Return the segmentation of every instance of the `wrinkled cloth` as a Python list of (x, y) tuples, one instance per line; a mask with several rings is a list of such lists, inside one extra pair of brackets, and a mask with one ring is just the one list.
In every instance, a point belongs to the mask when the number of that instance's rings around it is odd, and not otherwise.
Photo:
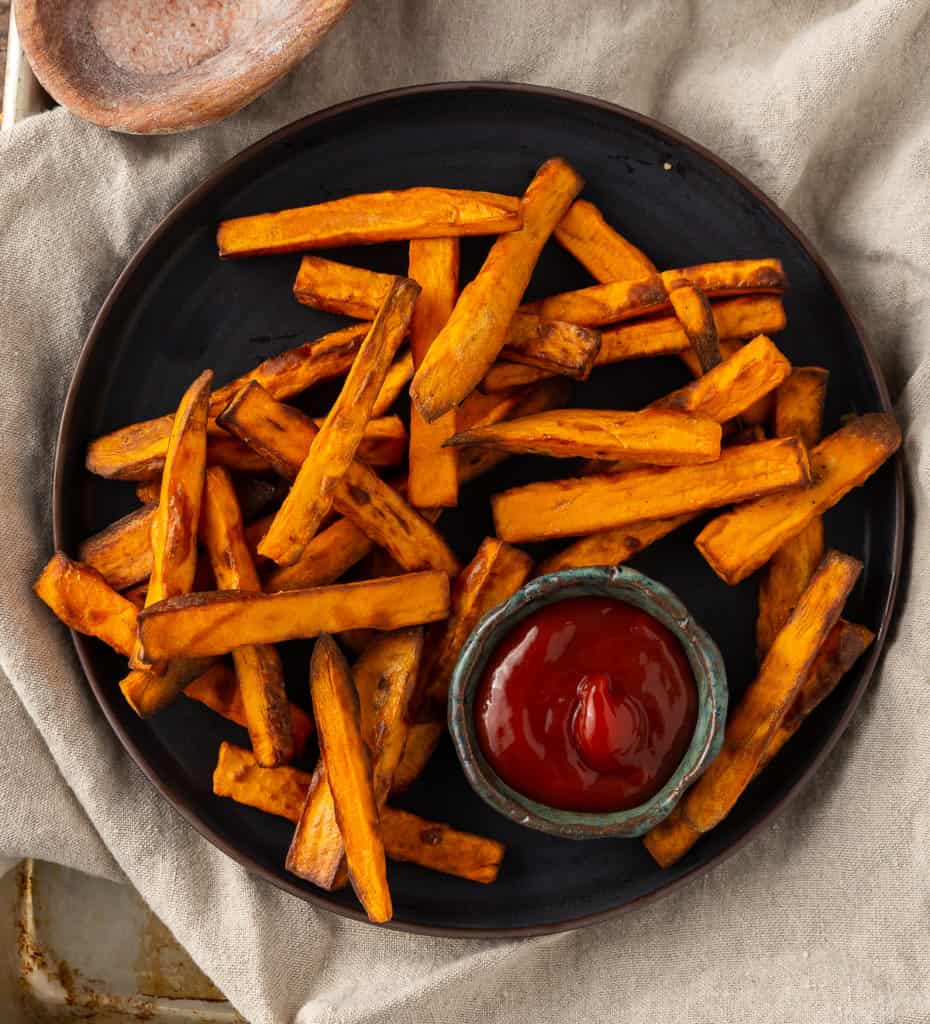
[[(302, 66), (257, 103), (221, 124), (177, 137), (141, 138), (115, 135), (80, 122), (61, 108), (25, 122), (0, 139), (0, 296), (4, 367), (0, 379), (0, 768), (0, 857), (36, 856), (132, 883), (248, 1021), (298, 1024), (651, 1020), (673, 1022), (924, 1022), (930, 1018), (930, 696), (925, 657), (930, 628), (930, 320), (925, 313), (930, 294), (930, 0), (737, 0), (706, 4), (661, 0), (470, 0), (368, 0), (358, 3)], [(89, 324), (120, 269), (163, 214), (214, 167), (270, 130), (316, 109), (386, 87), (454, 79), (518, 79), (592, 94), (654, 116), (711, 148), (766, 190), (809, 235), (834, 269), (874, 342), (905, 431), (912, 539), (897, 623), (877, 678), (836, 750), (779, 821), (706, 877), (651, 906), (602, 926), (524, 941), (450, 941), (384, 931), (319, 912), (249, 875), (189, 827), (132, 765), (86, 687), (66, 632), (31, 594), (30, 585), (51, 551), (50, 501), (52, 454), (64, 394)]]

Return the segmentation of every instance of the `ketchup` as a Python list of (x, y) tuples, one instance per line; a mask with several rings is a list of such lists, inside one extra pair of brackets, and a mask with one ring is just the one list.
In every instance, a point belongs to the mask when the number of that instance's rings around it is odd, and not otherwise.
[(598, 597), (580, 597), (557, 602), (533, 612), (517, 624), (496, 649), (479, 684), (475, 709), (478, 739), (485, 758), (503, 781), (532, 799), (557, 808), (587, 812), (621, 810), (642, 804), (661, 788), (682, 760), (692, 737), (697, 717), (697, 690), (685, 652), (673, 633), (649, 614), (620, 601)]

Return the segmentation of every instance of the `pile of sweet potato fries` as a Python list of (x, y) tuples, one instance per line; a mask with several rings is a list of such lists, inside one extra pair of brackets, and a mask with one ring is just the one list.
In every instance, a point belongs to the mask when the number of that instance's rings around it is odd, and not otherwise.
[[(487, 883), (496, 879), (504, 846), (392, 807), (388, 800), (420, 777), (443, 732), (449, 682), (461, 645), (480, 619), (535, 574), (622, 561), (708, 510), (726, 508), (697, 534), (697, 549), (727, 585), (762, 569), (759, 592), (759, 673), (730, 715), (723, 751), (672, 814), (644, 839), (656, 861), (669, 866), (730, 811), (741, 792), (871, 643), (870, 630), (839, 617), (861, 567), (853, 557), (825, 550), (821, 515), (877, 470), (900, 445), (899, 429), (888, 414), (863, 414), (821, 439), (826, 370), (792, 366), (768, 336), (785, 327), (783, 267), (770, 257), (660, 271), (579, 195), (584, 181), (564, 159), (551, 159), (540, 167), (522, 197), (434, 188), (351, 196), (318, 205), (226, 221), (218, 229), (219, 255), (226, 259), (400, 240), (409, 242), (409, 276), (397, 277), (304, 254), (293, 289), (297, 302), (364, 321), (277, 355), (238, 379), (216, 388), (209, 370), (192, 382), (173, 413), (115, 431), (88, 446), (87, 469), (109, 479), (135, 482), (142, 507), (81, 544), (76, 561), (56, 552), (36, 584), (36, 592), (69, 627), (104, 641), (130, 661), (120, 690), (139, 716), (155, 714), (183, 694), (247, 729), (251, 749), (221, 743), (213, 792), (294, 822), (287, 870), (328, 890), (350, 882), (372, 921), (393, 916), (385, 857)], [(581, 472), (504, 491), (492, 499), (496, 532), (462, 568), (437, 526), (443, 509), (457, 505), (461, 488), (515, 452), (586, 460)], [(605, 365), (653, 355), (678, 355), (696, 380), (641, 410), (603, 411), (569, 408), (570, 384)], [(541, 251), (551, 237), (571, 253), (598, 283), (521, 305)], [(289, 701), (276, 643), (313, 636), (309, 712)], [(342, 389), (324, 419), (314, 420), (285, 402), (322, 382), (342, 377)], [(459, 289), (459, 238), (496, 235), (478, 276)], [(570, 545), (537, 564), (514, 544), (571, 537)], [(312, 775), (293, 766), (316, 733), (320, 753)], [(412, 400), (409, 428), (389, 410), (407, 386)], [(351, 667), (332, 633), (357, 657)]]

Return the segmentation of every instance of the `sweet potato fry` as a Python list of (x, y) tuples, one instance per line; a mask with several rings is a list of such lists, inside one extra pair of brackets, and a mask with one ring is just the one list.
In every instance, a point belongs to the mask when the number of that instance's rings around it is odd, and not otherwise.
[(717, 461), (703, 465), (648, 469), (529, 484), (493, 496), (492, 507), (498, 536), (511, 543), (590, 534), (645, 520), (666, 518), (716, 507), (807, 484), (810, 478), (806, 452), (801, 442), (794, 438), (773, 440), (725, 449)]
[[(247, 728), (246, 712), (236, 675), (230, 666), (221, 661), (214, 664), (190, 683), (184, 690), (185, 696), (206, 706), (216, 713), (242, 727)], [(302, 756), (309, 739), (315, 730), (313, 718), (297, 705), (290, 703), (290, 717), (294, 757)]]
[[(248, 373), (217, 389), (210, 396), (210, 417), (216, 417), (244, 386), (254, 380), (276, 398), (282, 400), (302, 392), (315, 384), (344, 374), (350, 366), (368, 330), (369, 324), (358, 324), (329, 334), (268, 359)], [(88, 448), (85, 465), (90, 472), (112, 479), (149, 480), (162, 471), (174, 415), (169, 415), (133, 424), (97, 439)]]
[(372, 326), (347, 376), (342, 390), (312, 442), (292, 488), (259, 546), (259, 553), (283, 566), (296, 562), (307, 543), (312, 539), (332, 504), (334, 493), (352, 464), (375, 400), (391, 361), (406, 332), (420, 287), (408, 279), (398, 279)]
[(862, 566), (858, 560), (836, 551), (830, 551), (803, 594), (790, 618), (776, 638), (757, 675), (728, 719), (723, 749), (706, 772), (685, 796), (681, 805), (684, 818), (700, 832), (707, 832), (725, 817), (756, 772), (770, 740), (783, 720), (811, 667), (818, 651), (839, 617), (847, 597), (859, 576)]
[(168, 706), (196, 679), (215, 664), (215, 660), (210, 658), (177, 658), (158, 666), (158, 671), (132, 670), (120, 681), (120, 689), (127, 702), (141, 718), (147, 718)]
[(583, 185), (581, 177), (564, 161), (556, 159), (546, 162), (538, 171), (521, 201), (523, 225), (518, 231), (498, 237), (478, 274), (463, 290), (447, 323), (430, 348), (411, 384), (411, 396), (426, 421), (432, 421), (459, 404), (478, 384), (505, 344), (510, 323), (529, 281), (543, 245)]
[(724, 513), (707, 524), (695, 540), (696, 545), (719, 577), (731, 585), (738, 583), (766, 563), (781, 546), (802, 531), (806, 525), (839, 502), (849, 491), (865, 482), (899, 447), (901, 439), (900, 429), (891, 414), (871, 413), (858, 417), (824, 439), (810, 452), (811, 485), (802, 491), (769, 496)]
[(567, 458), (578, 457), (602, 460), (623, 458), (652, 465), (676, 465), (711, 462), (720, 456), (721, 426), (711, 419), (673, 410), (647, 409), (636, 412), (619, 412), (599, 410), (563, 409), (505, 421), (492, 426), (464, 431), (449, 439), (447, 444), (456, 446), (487, 445), (504, 451)]
[[(770, 391), (746, 407), (739, 415), (739, 419), (744, 427), (755, 426), (767, 426), (771, 421), (774, 408), (774, 391)], [(679, 358), (688, 368), (695, 378), (700, 378), (704, 373), (697, 355), (694, 351), (690, 349), (678, 353)], [(742, 344), (736, 340), (720, 340), (720, 349), (722, 357), (725, 361), (740, 351)]]
[(481, 235), (515, 231), (522, 224), (519, 198), (484, 192), (441, 188), (419, 187), (404, 190), (354, 195), (310, 206), (226, 220), (219, 225), (217, 240), (219, 255), (224, 258), (240, 257), (423, 238)]
[(669, 306), (668, 290), (689, 283), (697, 286), (709, 297), (723, 297), (736, 294), (781, 292), (787, 283), (780, 261), (776, 259), (728, 261), (677, 269), (633, 280), (617, 281), (561, 294), (520, 306), (521, 312), (530, 312), (547, 319), (562, 320), (588, 327), (598, 327), (632, 318), (667, 311)]
[(147, 578), (151, 571), (151, 524), (155, 508), (150, 507), (136, 510), (81, 543), (78, 550), (79, 561), (100, 573), (114, 590), (122, 590)]
[[(373, 786), (371, 759), (360, 729), (358, 698), (349, 668), (335, 641), (325, 633), (317, 640), (311, 662), (310, 685), (322, 759), (333, 800), (336, 818), (344, 847), (350, 881), (371, 921), (384, 922), (392, 917), (391, 898), (386, 875), (385, 852), (381, 834), (379, 809)], [(295, 869), (289, 854), (289, 869)]]
[(537, 565), (535, 574), (539, 576), (572, 568), (603, 565), (618, 565), (630, 559), (656, 541), (696, 518), (697, 513), (686, 513), (675, 517), (636, 522), (624, 527), (586, 536), (546, 559)]
[(486, 538), (471, 561), (456, 578), (451, 592), (449, 619), (428, 637), (421, 672), (422, 692), (444, 709), (452, 672), (462, 646), (478, 622), (486, 613), (516, 592), (527, 580), (533, 566), (529, 555), (495, 538)]
[(420, 572), (392, 578), (269, 594), (229, 591), (184, 595), (145, 609), (139, 616), (139, 633), (147, 658), (194, 657), (225, 653), (241, 645), (269, 643), (362, 627), (390, 630), (442, 619), (449, 613), (449, 577), (443, 572)]
[[(824, 545), (822, 520), (817, 516), (798, 534), (775, 552), (765, 569), (760, 580), (758, 600), (759, 607), (756, 631), (757, 650), (760, 660), (764, 657), (778, 632), (786, 621), (823, 557)], [(798, 436), (808, 448), (813, 448), (820, 439), (827, 377), (827, 371), (814, 367), (796, 368), (777, 391), (775, 402), (775, 429), (778, 436)]]
[(375, 545), (359, 527), (349, 519), (340, 518), (330, 526), (318, 533), (306, 547), (297, 562), (287, 568), (275, 567), (263, 578), (263, 588), (267, 593), (324, 586), (340, 579), (346, 572), (374, 549)]
[(391, 792), (396, 793), (404, 792), (419, 778), (435, 750), (446, 728), (446, 722), (435, 717), (421, 722), (412, 723), (409, 727), (406, 745), (401, 761), (396, 770)]
[[(339, 513), (351, 519), (369, 538), (386, 549), (408, 571), (430, 567), (453, 574), (458, 571), (458, 564), (450, 549), (436, 529), (412, 508), (394, 488), (384, 482), (368, 467), (357, 461), (351, 464), (342, 483), (335, 489), (334, 506)], [(261, 453), (282, 476), (293, 479), (307, 455), (315, 433), (314, 424), (299, 411), (275, 401), (258, 385), (251, 385), (244, 389), (218, 419), (227, 429)]]
[(554, 231), (554, 238), (583, 265), (597, 281), (604, 283), (613, 281), (638, 278), (656, 273), (656, 267), (644, 253), (629, 242), (607, 224), (598, 208), (586, 200), (578, 199), (573, 203)]
[(303, 305), (329, 312), (365, 320), (373, 319), (392, 288), (395, 276), (353, 266), (307, 253), (302, 258), (293, 289), (295, 298)]
[[(247, 645), (233, 649), (232, 656), (246, 717), (252, 748), (259, 763), (268, 766), (285, 763), (294, 755), (288, 704), (281, 661), (275, 647), (268, 645)], [(214, 571), (218, 588), (223, 590), (260, 591), (261, 585), (245, 541), (243, 524), (236, 496), (229, 475), (220, 467), (211, 467), (207, 472), (201, 513), (200, 532)]]
[[(397, 357), (389, 367), (372, 407), (371, 417), (383, 417), (405, 391), (413, 376), (414, 371), (412, 353), (408, 350)], [(364, 457), (361, 447), (357, 456), (373, 465), (380, 464), (375, 462), (369, 457)]]
[(97, 570), (70, 559), (61, 552), (56, 552), (47, 564), (34, 586), (35, 593), (68, 627), (78, 632), (96, 637), (120, 653), (130, 656), (135, 648), (136, 636), (137, 609), (133, 604), (114, 590)]
[(136, 497), (142, 505), (156, 505), (160, 497), (161, 473), (150, 479), (138, 482), (135, 489)]
[[(412, 240), (409, 249), (408, 275), (422, 287), (411, 321), (411, 347), (414, 369), (419, 367), (434, 340), (449, 319), (457, 298), (460, 255), (458, 239)], [(442, 444), (456, 431), (456, 411), (450, 411), (429, 424), (412, 405), (410, 419), (408, 498), (413, 506), (422, 508), (451, 507), (457, 505), (458, 495), (457, 459), (454, 452), (443, 449)]]
[[(519, 396), (507, 413), (517, 417), (564, 407), (570, 398), (571, 384), (564, 378), (557, 377), (541, 382)], [(509, 457), (506, 453), (478, 448), (458, 450), (458, 469), (460, 486), (489, 471)], [(483, 425), (481, 421), (469, 425), (467, 414), (480, 393), (474, 392), (462, 408), (459, 423), (464, 429), (474, 425)], [(512, 396), (486, 396), (490, 398), (505, 398), (508, 402)]]
[(561, 321), (543, 319), (530, 314), (518, 313), (512, 319), (507, 333), (505, 346), (500, 350), (500, 358), (577, 379), (586, 379), (595, 365), (601, 344), (600, 332)]
[[(189, 592), (195, 574), (197, 555), (197, 531), (205, 474), (206, 452), (206, 425), (212, 372), (208, 370), (201, 374), (182, 397), (173, 423), (164, 467), (159, 504), (153, 516), (151, 526), (152, 566), (146, 597), (146, 607), (171, 597)], [(151, 668), (152, 659), (146, 658), (140, 644), (130, 659), (131, 669)]]
[[(661, 317), (637, 322), (632, 322), (601, 330), (601, 346), (595, 361), (595, 367), (647, 356), (671, 355), (694, 356), (687, 335), (676, 317)], [(784, 328), (786, 321), (782, 300), (777, 295), (753, 295), (719, 300), (710, 304), (723, 355), (728, 344), (735, 339), (774, 333)], [(480, 386), (484, 392), (494, 392), (532, 384), (550, 375), (545, 371), (498, 361), (486, 374)], [(694, 375), (701, 374), (699, 366)]]
[[(360, 730), (372, 758), (372, 776), (375, 801), (379, 809), (383, 806), (406, 741), (407, 731), (406, 712), (415, 687), (422, 644), (422, 630), (414, 629), (380, 635), (356, 662), (352, 673), (359, 701)], [(290, 845), (286, 863), (288, 870), (328, 890), (336, 888), (344, 872), (344, 845), (337, 821), (325, 763), (321, 761), (311, 783), (304, 809)]]
[(234, 473), (268, 473), (272, 467), (255, 452), (234, 438), (225, 436), (210, 436), (207, 441), (206, 462), (208, 466), (222, 467)]
[[(874, 635), (865, 627), (840, 619), (833, 627), (818, 652), (811, 668), (798, 693), (778, 728), (771, 734), (756, 771), (757, 776), (799, 728), (805, 718), (828, 696), (874, 639)], [(688, 822), (680, 806), (668, 818), (644, 837), (644, 845), (660, 866), (667, 867), (681, 859), (700, 838), (701, 833)]]
[[(505, 852), (502, 844), (424, 819), (410, 813), (385, 806), (381, 812), (381, 824), (386, 852), (390, 858), (409, 861), (423, 867), (476, 881), (493, 881), (496, 876), (495, 866)], [(291, 767), (264, 768), (257, 765), (251, 752), (223, 741), (213, 776), (213, 790), (215, 794), (295, 822), (299, 819), (311, 778), (310, 774)]]
[(384, 844), (390, 858), (396, 861), (406, 861), (487, 885), (496, 880), (506, 847), (498, 841), (459, 831), (447, 825), (426, 822), (410, 812), (387, 807), (381, 821)]
[(686, 334), (704, 373), (718, 365), (722, 360), (715, 321), (710, 303), (703, 291), (690, 283), (669, 291), (669, 300), (673, 310)]

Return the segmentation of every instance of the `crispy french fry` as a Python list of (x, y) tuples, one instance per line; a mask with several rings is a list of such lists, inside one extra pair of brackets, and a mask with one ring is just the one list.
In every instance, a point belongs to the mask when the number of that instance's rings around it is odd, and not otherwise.
[[(799, 533), (774, 553), (760, 579), (756, 633), (757, 649), (760, 660), (766, 654), (778, 632), (786, 621), (823, 557), (824, 543), (822, 520), (817, 516)], [(798, 436), (811, 449), (820, 440), (827, 375), (827, 371), (814, 367), (796, 368), (777, 391), (775, 402), (775, 429), (778, 436)]]
[(375, 400), (391, 361), (405, 335), (420, 288), (414, 281), (398, 278), (361, 347), (340, 394), (312, 442), (292, 488), (259, 546), (259, 553), (283, 566), (296, 563), (307, 543), (312, 539), (332, 504), (334, 493), (352, 464)]
[(354, 195), (310, 206), (226, 220), (220, 224), (217, 234), (219, 256), (229, 258), (424, 238), (481, 235), (515, 231), (522, 224), (519, 198), (485, 192), (439, 188), (420, 187), (403, 190)]
[(669, 300), (673, 310), (688, 338), (692, 349), (697, 356), (703, 372), (706, 372), (719, 364), (722, 360), (714, 316), (709, 300), (701, 289), (689, 283), (669, 291)]
[(645, 520), (667, 518), (733, 503), (807, 484), (810, 478), (806, 451), (799, 440), (790, 437), (725, 449), (717, 461), (703, 465), (640, 469), (627, 472), (535, 483), (506, 491), (491, 498), (497, 535), (511, 543), (590, 534)]
[(341, 578), (346, 572), (374, 549), (375, 545), (359, 527), (349, 519), (341, 518), (315, 536), (305, 549), (300, 559), (292, 565), (284, 568), (275, 567), (263, 578), (263, 589), (268, 592), (310, 588), (327, 585)]
[(389, 857), (396, 861), (406, 861), (487, 885), (496, 880), (506, 847), (498, 841), (459, 831), (443, 824), (429, 823), (409, 812), (387, 807), (381, 821), (384, 843)]
[(858, 417), (824, 439), (810, 452), (811, 486), (794, 494), (774, 495), (749, 503), (711, 520), (697, 537), (695, 544), (719, 577), (731, 585), (740, 582), (767, 562), (782, 545), (797, 535), (809, 523), (839, 502), (849, 491), (865, 482), (899, 447), (901, 439), (900, 429), (891, 414), (871, 413)]
[[(381, 834), (379, 809), (374, 789), (370, 754), (361, 733), (358, 698), (348, 665), (334, 640), (324, 633), (316, 642), (311, 663), (310, 681), (315, 720), (318, 728), (321, 755), (334, 804), (336, 820), (342, 837), (350, 880), (371, 921), (384, 922), (392, 917), (392, 903), (386, 875), (385, 851)], [(288, 866), (293, 872), (294, 868), (292, 845)]]
[[(242, 727), (247, 728), (246, 712), (236, 675), (232, 668), (220, 660), (196, 678), (184, 689), (185, 696), (202, 704), (216, 713)], [(290, 703), (290, 717), (294, 757), (302, 756), (309, 739), (315, 730), (313, 718), (297, 705)]]
[[(662, 317), (638, 322), (626, 323), (600, 331), (601, 345), (595, 361), (595, 367), (642, 357), (676, 354), (695, 358), (684, 330), (676, 317)], [(710, 304), (723, 355), (733, 353), (726, 348), (735, 339), (774, 333), (784, 328), (786, 320), (782, 299), (775, 295), (753, 295), (719, 300)], [(494, 392), (531, 384), (551, 375), (546, 371), (499, 361), (488, 372), (480, 385), (483, 391)], [(694, 375), (701, 375), (699, 366)]]
[(656, 541), (696, 518), (697, 513), (686, 513), (677, 517), (636, 522), (622, 528), (610, 530), (584, 537), (541, 562), (536, 566), (536, 575), (540, 576), (572, 568), (603, 565), (616, 565), (625, 562)]
[(147, 578), (151, 571), (152, 560), (151, 549), (151, 524), (155, 508), (150, 507), (136, 510), (81, 543), (78, 550), (79, 560), (100, 573), (115, 590), (122, 590)]
[[(268, 766), (286, 763), (294, 754), (288, 703), (281, 660), (276, 649), (269, 645), (247, 645), (233, 649), (232, 655), (246, 717), (252, 748), (259, 763)], [(200, 532), (214, 571), (218, 587), (223, 590), (260, 591), (261, 585), (244, 537), (244, 527), (232, 483), (226, 471), (218, 467), (207, 469), (200, 525)]]
[[(406, 741), (407, 732), (406, 711), (415, 688), (422, 643), (422, 630), (414, 629), (380, 635), (358, 660), (352, 673), (359, 701), (361, 733), (372, 757), (372, 776), (375, 801), (379, 809), (383, 806)], [(344, 871), (344, 845), (337, 821), (325, 763), (321, 761), (312, 781), (304, 808), (289, 849), (286, 864), (288, 870), (328, 890), (338, 886)]]
[(529, 577), (533, 562), (529, 555), (495, 538), (486, 538), (471, 561), (456, 578), (450, 598), (449, 620), (428, 637), (421, 670), (422, 692), (444, 709), (452, 672), (462, 646), (478, 622), (486, 613), (516, 592)]
[[(433, 341), (449, 319), (458, 294), (460, 248), (457, 238), (410, 241), (408, 275), (422, 287), (411, 321), (411, 347), (414, 369), (420, 366)], [(456, 411), (450, 411), (429, 424), (412, 405), (410, 420), (408, 499), (413, 506), (422, 508), (451, 507), (457, 505), (458, 493), (457, 460), (454, 452), (443, 449), (442, 444), (456, 431)]]
[(137, 609), (133, 604), (114, 590), (97, 570), (70, 559), (61, 552), (56, 552), (47, 564), (34, 586), (35, 593), (68, 627), (78, 632), (96, 637), (120, 653), (130, 656), (135, 648), (136, 636)]
[(513, 318), (507, 333), (505, 346), (500, 350), (500, 358), (577, 379), (586, 379), (595, 365), (601, 344), (601, 337), (598, 331), (557, 320), (542, 319), (530, 314), (517, 313)]
[(391, 792), (396, 793), (404, 792), (419, 778), (435, 750), (445, 730), (445, 721), (434, 718), (428, 720), (411, 724), (408, 731), (407, 742), (401, 761), (396, 770)]
[[(282, 400), (302, 392), (315, 384), (344, 374), (351, 365), (368, 330), (369, 324), (359, 324), (337, 331), (268, 359), (248, 373), (217, 389), (210, 396), (210, 417), (216, 417), (244, 386), (254, 380), (276, 398)], [(90, 472), (112, 479), (148, 480), (162, 472), (174, 416), (168, 415), (137, 423), (96, 439), (88, 448), (85, 465)]]
[(647, 409), (636, 412), (620, 412), (597, 410), (564, 409), (505, 421), (493, 426), (464, 431), (449, 439), (447, 444), (459, 446), (486, 445), (512, 453), (525, 453), (565, 458), (580, 457), (602, 460), (623, 458), (652, 465), (679, 465), (714, 461), (720, 454), (721, 426), (711, 419), (673, 410)]
[[(757, 776), (800, 727), (804, 720), (833, 690), (874, 639), (874, 634), (865, 627), (841, 619), (835, 624), (818, 652), (813, 664), (796, 697), (779, 726), (771, 736), (756, 771)], [(659, 866), (667, 867), (681, 859), (702, 835), (685, 818), (679, 807), (671, 815), (644, 837), (644, 844)]]
[(681, 805), (684, 819), (702, 833), (714, 827), (729, 813), (739, 796), (754, 776), (769, 743), (791, 706), (825, 639), (839, 618), (844, 604), (862, 569), (858, 560), (836, 551), (830, 551), (803, 594), (790, 618), (776, 638), (756, 677), (727, 721), (724, 745), (719, 755), (683, 799)]
[[(383, 417), (405, 391), (414, 373), (412, 353), (408, 350), (397, 357), (389, 367), (372, 407), (371, 417)], [(357, 456), (373, 465), (380, 464), (375, 462), (369, 457), (365, 458), (361, 446)]]
[(362, 627), (390, 630), (445, 618), (449, 607), (449, 577), (443, 572), (419, 572), (391, 578), (270, 594), (228, 591), (184, 595), (145, 609), (139, 616), (139, 635), (147, 656), (153, 659), (203, 656), (225, 653), (242, 645), (269, 643)]
[(431, 346), (411, 385), (411, 397), (426, 420), (432, 421), (459, 404), (478, 384), (505, 344), (510, 323), (529, 281), (543, 245), (583, 185), (581, 177), (563, 160), (548, 160), (539, 170), (521, 200), (523, 225), (519, 230), (496, 240), (476, 278), (463, 290), (447, 323)]
[[(206, 425), (212, 372), (208, 370), (199, 376), (182, 397), (172, 426), (162, 479), (160, 499), (151, 523), (152, 565), (146, 597), (146, 606), (189, 591), (195, 575), (197, 556), (197, 529), (205, 476), (206, 454)], [(151, 668), (152, 660), (145, 657), (139, 644), (130, 659), (130, 667), (134, 669)]]
[(669, 305), (668, 290), (690, 283), (697, 286), (709, 297), (721, 297), (746, 293), (780, 292), (788, 285), (780, 261), (776, 259), (727, 261), (677, 269), (637, 279), (611, 282), (557, 295), (521, 306), (521, 311), (532, 313), (547, 319), (562, 320), (588, 327), (598, 327), (632, 318), (668, 311)]
[[(571, 389), (569, 381), (564, 378), (558, 377), (541, 382), (520, 395), (507, 413), (516, 416), (530, 415), (565, 406), (569, 400)], [(479, 448), (472, 449), (459, 449), (458, 454), (458, 468), (460, 485), (471, 481), (494, 468), (508, 457), (507, 453)], [(462, 407), (462, 412), (466, 414), (479, 395), (476, 391)], [(472, 426), (467, 421), (467, 415), (460, 415), (462, 428)], [(486, 396), (491, 399), (509, 396)], [(480, 421), (473, 425), (480, 425)]]
[(568, 210), (554, 231), (554, 238), (583, 265), (597, 281), (604, 283), (619, 280), (639, 278), (656, 273), (656, 267), (646, 255), (607, 224), (600, 211), (594, 204), (578, 198)]
[[(475, 881), (493, 881), (496, 876), (495, 866), (503, 855), (504, 847), (496, 841), (477, 836), (386, 806), (381, 811), (381, 824), (386, 852), (390, 858), (409, 861), (423, 867)], [(213, 790), (216, 795), (230, 798), (237, 802), (295, 822), (299, 819), (311, 778), (310, 774), (288, 766), (267, 769), (257, 765), (251, 752), (223, 741), (213, 776)]]
[[(357, 461), (351, 464), (342, 483), (335, 489), (334, 504), (337, 511), (351, 520), (376, 543), (386, 548), (407, 571), (429, 567), (453, 574), (458, 571), (457, 561), (438, 531), (422, 516), (417, 514), (396, 490), (384, 482), (368, 467)], [(274, 401), (259, 385), (249, 385), (217, 419), (230, 431), (265, 456), (282, 476), (293, 479), (306, 457), (315, 434), (314, 424), (297, 410)]]

